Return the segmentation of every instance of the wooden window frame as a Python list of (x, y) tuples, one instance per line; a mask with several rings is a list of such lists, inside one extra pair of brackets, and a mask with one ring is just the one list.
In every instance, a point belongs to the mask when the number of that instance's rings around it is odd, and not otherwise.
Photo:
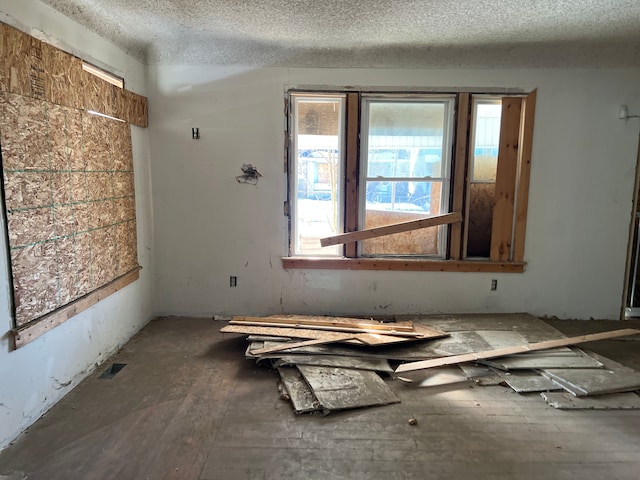
[[(357, 239), (371, 238), (358, 229), (359, 198), (360, 124), (361, 92), (346, 92), (346, 110), (345, 133), (346, 143), (344, 173), (344, 233), (325, 239), (331, 242), (326, 244), (344, 243), (343, 257), (321, 257), (289, 256), (282, 258), (283, 268), (288, 269), (400, 270), (416, 271), (523, 273), (526, 265), (524, 254), (536, 95), (536, 90), (521, 95), (490, 93), (502, 99), (502, 114), (496, 185), (493, 206), (493, 217), (491, 229), (491, 249), (489, 258), (466, 258), (467, 238), (466, 217), (468, 209), (469, 161), (471, 135), (473, 95), (484, 95), (484, 92), (471, 93), (463, 92), (456, 94), (450, 193), (450, 213), (460, 213), (461, 221), (442, 221), (448, 225), (447, 259), (403, 256), (358, 257)], [(392, 233), (393, 229), (385, 227), (380, 235)]]

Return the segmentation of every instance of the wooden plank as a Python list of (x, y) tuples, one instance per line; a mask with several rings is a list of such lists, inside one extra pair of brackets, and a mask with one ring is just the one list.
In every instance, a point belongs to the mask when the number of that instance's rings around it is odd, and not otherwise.
[(499, 151), (498, 155), (492, 226), (491, 249), (490, 260), (495, 261), (508, 261), (511, 255), (512, 233), (515, 195), (519, 145), (522, 98), (516, 97), (503, 97)]
[(528, 207), (529, 188), (534, 125), (537, 91), (535, 90), (524, 99), (523, 109), (524, 108), (523, 118), (522, 135), (520, 141), (520, 153), (516, 195), (515, 218), (515, 222), (513, 244), (513, 261), (523, 261), (526, 230), (526, 222)]
[(355, 258), (357, 259), (316, 257), (307, 258), (303, 257), (285, 257), (281, 260), (284, 269), (324, 269), (347, 270), (425, 271), (460, 272), (488, 272), (511, 273), (520, 273), (524, 271), (525, 263), (519, 262), (506, 262), (476, 261), (404, 259)]
[(14, 349), (20, 348), (29, 343), (50, 330), (92, 306), (138, 279), (141, 267), (138, 267), (130, 272), (114, 280), (100, 288), (49, 314), (34, 322), (31, 322), (20, 328), (11, 330), (14, 343)]
[(252, 335), (265, 335), (290, 338), (315, 339), (332, 339), (339, 338), (344, 333), (307, 329), (279, 326), (275, 327), (251, 325), (238, 325), (228, 324), (219, 330), (223, 333), (232, 333)]
[(148, 102), (146, 97), (134, 93), (127, 90), (122, 89), (118, 103), (119, 112), (118, 112), (122, 119), (134, 125), (145, 128), (148, 127)]
[[(291, 324), (290, 327), (296, 329), (298, 328), (303, 329), (308, 329), (335, 332), (364, 333), (384, 333), (379, 330), (362, 328), (344, 327), (334, 326), (336, 327), (325, 326), (317, 325), (319, 326), (303, 325), (299, 325)], [(270, 323), (266, 322), (245, 321), (236, 323), (234, 325), (243, 324), (254, 326), (261, 326), (278, 327), (283, 325), (276, 322)], [(389, 331), (389, 334), (396, 336), (401, 336), (422, 338), (422, 334), (416, 332), (394, 331)]]
[[(454, 157), (453, 186), (452, 211), (463, 212), (464, 202), (464, 197), (467, 173), (467, 164), (468, 136), (470, 115), (469, 111), (470, 103), (470, 97), (469, 93), (459, 93), (458, 98), (456, 138), (456, 145)], [(461, 258), (463, 227), (463, 222), (451, 224), (449, 248), (449, 258), (456, 260)]]
[[(245, 325), (227, 325), (220, 330), (222, 333), (234, 333), (252, 335), (258, 335), (285, 338), (324, 339), (331, 341), (340, 341), (340, 337), (343, 333), (318, 330), (288, 328)], [(354, 342), (347, 341), (344, 343), (352, 343), (360, 345), (373, 346), (379, 346), (392, 345), (425, 339), (440, 338), (449, 334), (433, 329), (420, 327), (418, 331), (420, 337), (401, 337), (393, 335), (383, 334), (370, 334), (366, 333), (354, 334)]]
[[(359, 147), (358, 135), (359, 131), (359, 93), (347, 93), (346, 144), (345, 198), (345, 232), (350, 233), (358, 230), (358, 213), (359, 181), (358, 177)], [(352, 258), (357, 256), (357, 244), (354, 242), (345, 243), (345, 249), (344, 253), (346, 257)]]
[(471, 353), (408, 363), (400, 365), (396, 370), (397, 373), (457, 364), (466, 362), (470, 362), (520, 353), (543, 350), (564, 346), (574, 345), (594, 341), (615, 338), (637, 334), (640, 334), (640, 330), (636, 329), (622, 329), (612, 331), (567, 338), (546, 341), (529, 344)]
[(312, 328), (317, 326), (330, 327), (345, 327), (366, 330), (376, 330), (376, 333), (405, 331), (403, 332), (414, 332), (413, 324), (379, 323), (372, 323), (359, 318), (337, 317), (305, 316), (277, 316), (264, 317), (236, 316), (232, 317), (231, 324), (249, 322), (260, 323), (273, 323), (298, 326), (302, 328)]
[(459, 222), (463, 219), (459, 212), (453, 212), (417, 220), (399, 223), (391, 225), (363, 230), (322, 238), (320, 241), (322, 247), (338, 244), (352, 242), (389, 235), (402, 232), (406, 232), (429, 227)]
[(354, 335), (348, 334), (344, 334), (340, 337), (332, 339), (314, 339), (295, 342), (285, 342), (280, 345), (253, 350), (249, 353), (253, 355), (260, 355), (287, 350), (294, 348), (313, 345), (333, 343), (342, 340), (342, 341), (354, 339)]

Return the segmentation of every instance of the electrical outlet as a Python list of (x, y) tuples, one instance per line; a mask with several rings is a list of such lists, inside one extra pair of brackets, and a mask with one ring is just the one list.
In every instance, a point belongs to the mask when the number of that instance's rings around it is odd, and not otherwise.
[(496, 291), (497, 289), (497, 279), (492, 279), (491, 282), (491, 291)]
[(231, 288), (236, 287), (237, 287), (237, 276), (230, 276), (229, 279), (229, 284)]

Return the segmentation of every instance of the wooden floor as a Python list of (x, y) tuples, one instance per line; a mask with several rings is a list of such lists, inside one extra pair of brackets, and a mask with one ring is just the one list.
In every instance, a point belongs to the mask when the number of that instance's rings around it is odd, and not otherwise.
[[(423, 389), (410, 388), (398, 381), (388, 381), (403, 403), (323, 416), (294, 415), (289, 404), (278, 397), (275, 374), (244, 359), (245, 338), (217, 332), (223, 323), (207, 319), (172, 318), (153, 321), (108, 362), (127, 363), (112, 380), (99, 379), (107, 364), (90, 376), (14, 443), (0, 454), (0, 478), (59, 479), (199, 479), (203, 480), (322, 479), (376, 480), (415, 479), (634, 479), (640, 478), (640, 411), (560, 411), (546, 405), (537, 394), (519, 395), (504, 387), (454, 386)], [(638, 341), (609, 341), (588, 345), (592, 349), (636, 368), (640, 368), (640, 345)], [(636, 322), (579, 322), (554, 321), (552, 325), (566, 333), (573, 334), (640, 325)], [(407, 423), (412, 416), (419, 421), (414, 427)]]

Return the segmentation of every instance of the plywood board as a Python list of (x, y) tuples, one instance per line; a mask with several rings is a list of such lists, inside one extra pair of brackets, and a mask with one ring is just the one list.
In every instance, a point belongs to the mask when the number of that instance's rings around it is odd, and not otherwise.
[(21, 327), (10, 331), (14, 339), (14, 347), (19, 348), (31, 342), (43, 334), (90, 307), (112, 294), (120, 290), (133, 282), (139, 278), (139, 271), (141, 267), (138, 267), (132, 271), (95, 290), (90, 292), (83, 296), (59, 309)]
[[(130, 129), (121, 127), (122, 122), (89, 115), (75, 109), (11, 93), (1, 93), (0, 98), (0, 137), (3, 160), (3, 175), (8, 236), (11, 255), (17, 328), (22, 326), (76, 299), (137, 267), (137, 247), (133, 177)], [(123, 147), (116, 172), (112, 152), (113, 144)], [(116, 188), (119, 197), (114, 199)]]
[(51, 46), (47, 46), (45, 54), (48, 58), (47, 66), (49, 83), (48, 101), (54, 104), (60, 105), (77, 109), (85, 109), (82, 79), (82, 60), (57, 48)]
[(578, 398), (566, 392), (546, 392), (541, 394), (542, 398), (551, 406), (558, 409), (579, 410), (635, 410), (640, 409), (640, 396), (633, 392), (608, 394), (591, 397)]
[[(374, 256), (387, 254), (408, 255), (438, 255), (439, 229), (438, 225), (426, 228), (387, 235), (379, 237), (366, 239), (360, 242), (361, 254)], [(416, 220), (424, 217), (425, 213), (405, 212), (397, 212), (367, 208), (365, 214), (365, 229), (371, 229)], [(431, 195), (436, 195), (436, 188), (433, 184)]]
[(116, 98), (118, 87), (84, 70), (82, 72), (82, 81), (84, 96), (84, 105), (86, 110), (96, 112), (116, 118), (119, 113), (116, 110)]
[(32, 37), (14, 28), (0, 22), (0, 66), (0, 90), (27, 96), (31, 96), (30, 69), (31, 45)]
[(472, 183), (469, 187), (468, 195), (469, 209), (467, 219), (467, 242), (466, 257), (472, 257), (489, 258), (491, 247), (491, 231), (493, 215), (495, 183)]
[(307, 383), (311, 388), (318, 401), (323, 408), (329, 410), (340, 410), (396, 403), (400, 401), (379, 376), (375, 372), (340, 368), (301, 365), (297, 367)]
[(118, 102), (119, 107), (119, 111), (116, 116), (131, 124), (141, 127), (148, 127), (148, 103), (146, 97), (134, 93), (126, 90), (121, 90), (120, 94), (120, 98)]

